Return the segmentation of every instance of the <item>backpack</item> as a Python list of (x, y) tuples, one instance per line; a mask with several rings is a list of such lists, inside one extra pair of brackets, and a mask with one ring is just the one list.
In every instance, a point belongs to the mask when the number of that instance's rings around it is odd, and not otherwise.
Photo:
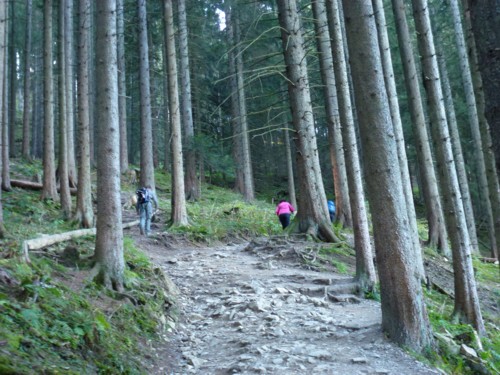
[(136, 191), (137, 198), (137, 202), (140, 204), (147, 203), (150, 201), (150, 194), (146, 188), (141, 188)]
[(330, 200), (329, 202), (328, 200), (328, 208), (329, 212), (333, 213), (334, 215), (336, 211), (335, 203), (334, 202)]

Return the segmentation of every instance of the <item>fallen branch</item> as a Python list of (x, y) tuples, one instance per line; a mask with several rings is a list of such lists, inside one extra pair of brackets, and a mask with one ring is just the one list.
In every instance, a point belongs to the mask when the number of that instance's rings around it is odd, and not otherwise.
[[(70, 240), (76, 238), (89, 235), (96, 235), (96, 227), (93, 228), (76, 230), (52, 235), (45, 235), (41, 237), (24, 241), (22, 245), (24, 260), (28, 263), (30, 263), (29, 255), (29, 251), (39, 249), (58, 243)], [(139, 224), (138, 220), (123, 224), (123, 229), (125, 229)]]

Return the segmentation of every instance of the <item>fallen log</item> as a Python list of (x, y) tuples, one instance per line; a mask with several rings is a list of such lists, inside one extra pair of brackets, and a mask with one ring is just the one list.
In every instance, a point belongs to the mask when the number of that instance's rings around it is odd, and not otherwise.
[[(10, 180), (12, 188), (13, 187), (17, 187), (25, 189), (36, 190), (42, 190), (43, 188), (43, 184), (35, 182), (22, 180), (16, 180), (12, 179)], [(75, 188), (70, 188), (70, 192), (72, 196), (77, 194), (77, 189)], [(57, 190), (60, 191), (60, 187), (57, 187)]]
[[(89, 235), (96, 235), (96, 227), (93, 228), (76, 230), (57, 234), (50, 235), (46, 235), (33, 239), (23, 241), (22, 247), (24, 260), (28, 263), (30, 263), (29, 254), (30, 250), (40, 249), (57, 243), (67, 241), (76, 238)], [(123, 224), (123, 229), (125, 229), (139, 224), (138, 220)]]
[(484, 263), (493, 263), (497, 264), (498, 260), (497, 258), (491, 258), (483, 257), (479, 259), (481, 260), (480, 261)]

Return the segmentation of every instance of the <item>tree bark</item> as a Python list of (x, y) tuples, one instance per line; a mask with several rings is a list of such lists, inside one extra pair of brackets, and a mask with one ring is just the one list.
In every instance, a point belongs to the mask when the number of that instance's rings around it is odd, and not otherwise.
[(397, 149), (403, 187), (407, 209), (408, 221), (411, 228), (412, 239), (418, 268), (421, 275), (421, 279), (425, 281), (425, 274), (422, 250), (420, 244), (417, 222), (410, 177), (403, 130), (394, 74), (386, 21), (383, 0), (371, 0), (375, 14), (381, 60), (383, 68), (385, 86), (389, 102), (392, 122), (396, 139)]
[(89, 27), (90, 9), (90, 0), (78, 0), (79, 4), (79, 16), (78, 75), (78, 123), (79, 139), (78, 146), (80, 156), (78, 166), (78, 173), (79, 179), (75, 218), (81, 227), (86, 228), (91, 228), (94, 224), (94, 216), (92, 204), (91, 189), (90, 143), (90, 121), (89, 98), (89, 43), (90, 31)]
[(75, 155), (75, 104), (74, 65), (73, 10), (74, 7), (73, 0), (64, 0), (66, 4), (64, 11), (64, 21), (65, 33), (64, 40), (65, 56), (64, 71), (60, 73), (65, 75), (65, 82), (67, 95), (66, 104), (66, 121), (67, 155), (68, 182), (71, 187), (76, 187), (78, 183)]
[[(343, 180), (340, 184), (348, 184), (345, 189), (349, 195), (349, 204), (352, 215), (356, 256), (356, 278), (362, 290), (372, 290), (376, 280), (376, 276), (370, 239), (367, 215), (364, 199), (364, 194), (359, 163), (357, 146), (353, 127), (345, 125), (341, 127), (339, 118), (335, 79), (333, 65), (332, 47), (330, 41), (325, 2), (321, 0), (312, 2), (317, 38), (317, 43), (321, 45), (320, 50), (320, 60), (324, 86), (329, 88), (323, 93), (327, 99), (327, 112), (331, 113), (329, 124), (329, 132), (334, 135), (336, 145), (329, 148), (334, 148), (338, 159), (343, 160), (338, 165), (339, 172), (344, 169), (340, 174)], [(337, 6), (335, 3), (333, 10)]]
[[(346, 56), (346, 51), (344, 47), (344, 40), (340, 9), (338, 0), (327, 0), (326, 2), (329, 32), (331, 40), (332, 56), (335, 56), (335, 64), (333, 65), (336, 84), (336, 88), (338, 93), (338, 99), (340, 123), (342, 126), (342, 133), (348, 128), (355, 129), (355, 125), (351, 98), (351, 94)], [(343, 202), (338, 202), (341, 206), (338, 210), (339, 212), (337, 220), (344, 226), (349, 227), (353, 227), (353, 214), (351, 211), (351, 203), (346, 199), (351, 195), (346, 195)], [(352, 140), (345, 140), (346, 149), (353, 145), (348, 143)], [(353, 174), (356, 168), (353, 164)], [(348, 184), (348, 190), (352, 185)], [(346, 191), (350, 194), (350, 190)]]
[[(10, 125), (9, 116), (9, 68), (9, 56), (8, 45), (9, 41), (8, 34), (8, 18), (5, 19), (6, 29), (5, 37), (3, 42), (5, 51), (3, 63), (5, 67), (5, 73), (2, 86), (0, 90), (2, 90), (3, 101), (1, 110), (2, 110), (1, 118), (3, 125), (1, 131), (0, 151), (3, 161), (0, 173), (2, 175), (1, 188), (6, 191), (11, 191), (10, 176), (10, 167), (9, 144), (9, 129)], [(8, 11), (6, 8), (6, 14)]]
[(465, 8), (466, 16), (470, 11), (470, 17), (475, 43), (477, 48), (478, 66), (481, 73), (484, 86), (485, 98), (485, 113), (490, 127), (496, 161), (496, 172), (500, 174), (500, 87), (500, 14), (498, 11), (498, 5), (496, 0), (475, 1), (467, 0), (463, 0), (466, 4)]
[(185, 183), (186, 195), (187, 200), (195, 201), (199, 199), (201, 195), (200, 186), (196, 171), (196, 157), (194, 141), (194, 128), (192, 108), (191, 85), (189, 58), (188, 31), (185, 0), (178, 0), (179, 18), (179, 42), (181, 78), (181, 112), (182, 114), (181, 119), (183, 124), (184, 134), (184, 141), (186, 165)]
[(153, 139), (152, 134), (151, 111), (150, 69), (149, 56), (147, 21), (146, 0), (137, 0), (139, 25), (139, 55), (140, 66), (139, 70), (140, 74), (140, 105), (141, 139), (141, 171), (140, 182), (141, 186), (149, 186), (155, 191), (155, 182), (153, 158)]
[[(289, 132), (294, 130), (288, 128), (288, 118), (287, 113), (283, 110), (283, 120), (284, 126), (283, 131), (285, 147), (285, 153), (287, 169), (287, 180), (289, 200), (293, 207), (297, 207), (296, 191), (295, 186), (294, 174), (293, 167), (292, 153)], [(285, 92), (284, 85), (280, 85), (282, 92)], [(283, 99), (283, 106), (286, 102), (286, 96)]]
[[(9, 112), (8, 117), (9, 121), (8, 150), (8, 154), (11, 158), (16, 156), (16, 147), (17, 115), (17, 90), (18, 80), (17, 78), (18, 74), (17, 67), (18, 67), (15, 41), (15, 36), (18, 31), (15, 8), (15, 2), (13, 1), (8, 2), (10, 10), (9, 21), (9, 37), (10, 39), (8, 44), (9, 62), (8, 66), (10, 71), (9, 74), (8, 85), (9, 89), (8, 110)], [(8, 182), (8, 176), (4, 175), (4, 179), (3, 182), (5, 186)], [(3, 166), (9, 166), (9, 162)]]
[(476, 225), (466, 169), (462, 149), (459, 131), (456, 116), (452, 93), (445, 60), (438, 42), (436, 45), (436, 51), (438, 55), (438, 61), (444, 98), (444, 103), (446, 108), (447, 120), (449, 126), (454, 158), (457, 170), (457, 176), (459, 183), (464, 209), (472, 250), (475, 254), (479, 254), (479, 245), (477, 236)]
[(332, 50), (328, 28), (325, 0), (311, 1), (315, 22), (316, 43), (318, 50), (321, 75), (323, 83), (323, 95), (325, 99), (326, 123), (327, 121), (330, 160), (331, 162), (337, 212), (336, 218), (345, 216), (342, 211), (351, 211), (350, 203), (348, 199), (349, 191), (341, 127), (336, 84), (333, 63)]
[[(171, 162), (171, 126), (170, 122), (169, 101), (169, 94), (168, 71), (168, 67), (165, 62), (163, 65), (163, 101), (165, 122), (164, 133), (165, 131), (164, 144), (164, 170), (167, 172), (171, 172), (172, 167)], [(162, 49), (162, 53), (163, 61), (166, 62), (168, 54), (166, 49), (167, 47), (165, 43)], [(165, 23), (163, 30), (164, 40), (168, 39), (167, 38), (166, 31), (166, 21), (164, 18), (163, 22)]]
[[(500, 61), (498, 38), (499, 34), (500, 16), (490, 11), (491, 5), (487, 2), (475, 3), (473, 7), (475, 16), (474, 28), (471, 18), (471, 6), (469, 0), (463, 0), (464, 6), (464, 19), (467, 36), (466, 40), (470, 65), (479, 121), (482, 149), (485, 159), (485, 165), (495, 230), (497, 249), (496, 257), (498, 260), (498, 246), (500, 246), (500, 183), (499, 179), (500, 169), (500, 123), (498, 119), (499, 109), (498, 100), (498, 90), (500, 86), (500, 75), (496, 66), (489, 66), (490, 63), (494, 64)], [(478, 50), (474, 34), (481, 39), (479, 43), (481, 51), (481, 65), (478, 58)], [(488, 99), (488, 111), (486, 107), (485, 86)], [(495, 166), (494, 148), (496, 153), (497, 166)], [(484, 87), (482, 74), (487, 83)], [(492, 141), (492, 135), (496, 141)]]
[(235, 180), (234, 189), (238, 192), (242, 194), (244, 193), (243, 163), (241, 150), (243, 146), (241, 145), (242, 140), (240, 136), (241, 132), (240, 109), (238, 99), (238, 87), (236, 75), (236, 59), (234, 31), (234, 23), (231, 2), (227, 1), (225, 4), (225, 8), (227, 31), (228, 44), (230, 49), (228, 55), (230, 96), (231, 114), (232, 136), (232, 153), (235, 166)]
[(183, 158), (181, 132), (181, 123), (180, 114), (179, 93), (177, 75), (177, 69), (173, 17), (172, 0), (164, 0), (164, 9), (167, 58), (169, 93), (169, 107), (172, 136), (172, 193), (171, 204), (172, 208), (171, 219), (172, 225), (176, 225), (181, 226), (189, 224), (186, 206), (184, 182), (183, 169)]
[(403, 0), (392, 0), (392, 6), (395, 17), (397, 33), (407, 92), (413, 131), (416, 142), (416, 149), (422, 184), (422, 189), (428, 225), (429, 226), (427, 246), (438, 248), (444, 254), (449, 254), (448, 242), (442, 208), (441, 199), (439, 193), (435, 169), (429, 139), (418, 78), (419, 76), (417, 72), (408, 25), (406, 17), (405, 5)]
[(482, 143), (479, 120), (470, 67), (467, 54), (459, 7), (458, 0), (451, 0), (450, 5), (452, 12), (453, 22), (455, 34), (455, 39), (460, 65), (460, 69), (466, 102), (467, 111), (472, 138), (472, 144), (474, 157), (476, 164), (476, 173), (478, 180), (480, 194), (480, 198), (487, 220), (492, 256), (497, 258), (498, 252), (498, 247), (497, 238), (495, 234), (495, 223), (490, 196), (488, 177), (486, 170), (485, 155), (483, 152)]
[(239, 113), (240, 133), (237, 137), (241, 138), (240, 142), (241, 148), (236, 151), (241, 153), (242, 166), (241, 166), (243, 181), (243, 196), (246, 202), (252, 202), (255, 198), (255, 194), (251, 156), (248, 125), (248, 121), (244, 80), (243, 52), (240, 47), (240, 26), (238, 17), (233, 17), (235, 46), (235, 63), (236, 71), (237, 93)]
[(56, 185), (54, 133), (54, 93), (53, 72), (52, 68), (53, 60), (52, 31), (53, 26), (52, 19), (53, 7), (52, 0), (44, 0), (44, 113), (43, 158), (43, 182), (42, 199), (47, 200), (52, 200), (57, 201), (59, 198), (57, 192)]
[(66, 59), (66, 49), (67, 45), (65, 39), (67, 30), (65, 24), (66, 17), (65, 10), (67, 0), (59, 0), (59, 36), (58, 40), (59, 44), (59, 52), (58, 56), (59, 68), (59, 83), (58, 87), (59, 101), (59, 148), (58, 169), (59, 175), (60, 195), (61, 207), (64, 219), (70, 218), (71, 214), (71, 199), (69, 181), (68, 146), (68, 120), (69, 114), (67, 111), (67, 100), (72, 100), (69, 96), (68, 87), (67, 76), (65, 72), (67, 60)]
[(369, 202), (372, 214), (373, 228), (380, 282), (382, 306), (382, 327), (389, 335), (391, 339), (416, 351), (423, 352), (432, 344), (432, 334), (428, 319), (416, 261), (412, 238), (411, 228), (408, 223), (407, 209), (402, 183), (396, 142), (389, 109), (389, 103), (385, 87), (373, 10), (371, 2), (355, 2), (344, 0), (343, 4), (356, 103), (358, 109), (358, 117), (363, 148), (365, 177)]
[(117, 28), (118, 48), (117, 52), (118, 72), (119, 106), (120, 152), (120, 158), (121, 172), (123, 173), (127, 172), (129, 168), (128, 157), (127, 132), (126, 86), (125, 45), (124, 40), (125, 40), (124, 17), (124, 0), (117, 0)]
[(437, 165), (440, 172), (440, 185), (443, 197), (446, 223), (453, 254), (453, 261), (455, 289), (455, 298), (454, 315), (460, 320), (472, 324), (480, 335), (485, 335), (485, 329), (479, 304), (474, 273), (472, 265), (470, 239), (464, 213), (448, 127), (446, 120), (446, 115), (443, 104), (443, 97), (440, 83), (440, 79), (429, 13), (427, 0), (412, 0), (413, 9), (418, 45), (422, 63), (422, 72), (425, 78), (424, 84), (427, 94), (429, 106), (431, 130), (436, 148)]
[(97, 25), (96, 58), (97, 66), (96, 73), (98, 114), (97, 121), (98, 132), (97, 197), (97, 219), (95, 248), (96, 274), (95, 278), (96, 282), (118, 291), (122, 291), (124, 286), (124, 272), (125, 266), (123, 252), (122, 210), (120, 195), (120, 153), (119, 130), (118, 96), (117, 47), (116, 24), (116, 0), (100, 0), (97, 4)]
[(319, 162), (313, 114), (307, 70), (307, 64), (301, 27), (295, 0), (278, 0), (278, 15), (281, 28), (281, 36), (286, 68), (286, 76), (288, 80), (288, 90), (293, 123), (296, 131), (296, 153), (299, 185), (298, 212), (296, 219), (298, 223), (297, 230), (330, 242), (337, 242), (338, 240), (332, 229), (328, 213), (327, 202)]
[[(6, 7), (7, 1), (0, 1), (0, 69), (0, 91), (4, 86), (4, 82), (6, 74), (6, 64), (4, 64), (5, 60), (6, 50), (5, 39), (6, 41)], [(2, 189), (0, 188), (0, 239), (5, 238), (6, 232), (4, 222), (2, 198)], [(0, 108), (1, 112), (3, 112), (4, 105), (2, 104), (5, 100), (5, 95), (0, 95)], [(2, 113), (0, 112), (0, 132), (4, 125)], [(0, 171), (2, 170), (3, 162), (3, 157), (0, 151)], [(0, 172), (0, 187), (2, 182), (2, 175)]]
[(31, 95), (31, 61), (32, 27), (32, 0), (26, 0), (26, 15), (25, 38), (24, 70), (23, 105), (23, 131), (22, 150), (22, 154), (25, 159), (30, 159), (31, 155), (30, 148), (30, 141), (31, 137), (30, 126), (30, 119), (32, 106)]

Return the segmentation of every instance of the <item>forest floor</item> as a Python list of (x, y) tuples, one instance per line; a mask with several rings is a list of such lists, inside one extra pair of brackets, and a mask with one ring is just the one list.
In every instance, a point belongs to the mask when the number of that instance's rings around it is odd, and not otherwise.
[(303, 258), (312, 242), (284, 239), (261, 239), (247, 243), (229, 243), (212, 246), (195, 245), (179, 238), (156, 232), (150, 237), (140, 236), (136, 227), (129, 230), (139, 248), (149, 255), (153, 262), (159, 265), (179, 289), (179, 319), (172, 331), (164, 334), (164, 343), (152, 343), (145, 370), (151, 374), (381, 374), (438, 374), (442, 372), (418, 361), (386, 338), (381, 329), (381, 303), (343, 292), (342, 285), (348, 285), (352, 278), (326, 269), (319, 271), (306, 267)]

